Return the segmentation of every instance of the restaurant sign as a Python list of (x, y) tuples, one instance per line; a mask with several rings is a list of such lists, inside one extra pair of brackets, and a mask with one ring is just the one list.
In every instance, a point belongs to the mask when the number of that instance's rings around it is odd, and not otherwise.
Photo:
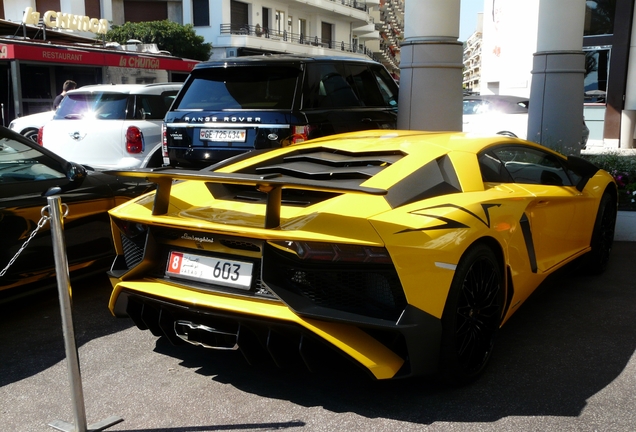
[(31, 44), (8, 44), (0, 43), (0, 59), (62, 63), (81, 65), (112, 66), (139, 69), (165, 70), (189, 73), (199, 61), (170, 57), (145, 55), (138, 53), (127, 53), (64, 47), (56, 47)]
[[(59, 29), (76, 30), (85, 32), (89, 32), (97, 34), (106, 34), (109, 28), (109, 22), (105, 19), (89, 18), (91, 17), (52, 11), (46, 11), (42, 19), (45, 26), (52, 29)], [(24, 12), (22, 24), (38, 25), (41, 16), (40, 12), (34, 11), (31, 7), (27, 7)]]

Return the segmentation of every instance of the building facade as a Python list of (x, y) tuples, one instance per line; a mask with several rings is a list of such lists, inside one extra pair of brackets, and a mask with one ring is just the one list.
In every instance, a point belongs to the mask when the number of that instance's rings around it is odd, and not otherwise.
[(463, 89), (465, 93), (479, 93), (481, 82), (481, 63), (483, 28), (483, 12), (477, 15), (476, 31), (464, 42), (463, 61)]
[(16, 22), (22, 21), (24, 11), (28, 6), (41, 13), (50, 10), (81, 16), (94, 16), (106, 20), (114, 25), (120, 25), (126, 22), (152, 21), (165, 19), (182, 24), (192, 24), (196, 32), (213, 45), (212, 59), (263, 53), (292, 53), (310, 55), (338, 55), (370, 57), (384, 64), (395, 77), (399, 77), (399, 44), (403, 36), (404, 0), (314, 0), (310, 2), (295, 0), (58, 0), (0, 0), (0, 18)]
[[(585, 2), (585, 18), (582, 48), (585, 55), (584, 91), (584, 118), (590, 130), (589, 145), (607, 148), (633, 148), (634, 123), (636, 116), (636, 88), (627, 82), (627, 77), (636, 74), (636, 62), (630, 64), (630, 46), (634, 46), (632, 24), (634, 20), (634, 0), (597, 0)], [(484, 1), (481, 67), (481, 82), (476, 90), (484, 94), (503, 94), (529, 97), (532, 78), (533, 58), (537, 50), (537, 37), (541, 31), (538, 20), (540, 0), (521, 1), (513, 0)], [(626, 114), (632, 114), (631, 137), (619, 139), (629, 117)]]
[[(161, 47), (111, 46), (104, 40), (100, 48), (98, 35), (105, 33), (110, 25), (166, 19), (183, 24), (192, 24), (196, 32), (213, 45), (212, 59), (267, 53), (288, 53), (372, 58), (384, 64), (395, 78), (399, 80), (400, 42), (403, 36), (404, 0), (315, 0), (311, 2), (292, 0), (266, 1), (206, 0), (0, 0), (0, 23), (5, 27), (0, 33), (0, 73), (11, 86), (0, 91), (4, 124), (16, 117), (48, 110), (65, 79), (73, 79), (80, 85), (104, 83), (183, 81), (195, 63), (186, 59), (174, 59), (159, 53)], [(68, 56), (69, 44), (81, 49), (76, 56)]]

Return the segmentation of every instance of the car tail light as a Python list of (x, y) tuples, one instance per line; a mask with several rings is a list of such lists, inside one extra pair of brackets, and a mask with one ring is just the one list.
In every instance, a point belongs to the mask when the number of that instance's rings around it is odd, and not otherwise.
[(139, 236), (145, 236), (148, 230), (147, 226), (138, 222), (128, 221), (113, 217), (112, 221), (126, 237), (133, 239)]
[(293, 132), (292, 136), (291, 143), (294, 144), (306, 141), (311, 138), (312, 133), (318, 128), (316, 126), (308, 125), (304, 125), (302, 126), (293, 126)]
[(376, 247), (361, 245), (322, 243), (322, 242), (286, 241), (271, 241), (270, 244), (294, 253), (302, 260), (338, 262), (358, 262), (384, 264), (390, 264), (391, 260), (388, 251), (382, 247)]
[(161, 130), (162, 138), (162, 155), (164, 159), (164, 163), (166, 158), (170, 157), (169, 156), (168, 152), (167, 135), (167, 128), (165, 123), (162, 123), (162, 132)]
[(308, 135), (305, 126), (293, 126), (293, 132), (291, 141), (293, 145), (294, 144), (306, 141)]
[(43, 127), (41, 127), (38, 129), (37, 140), (37, 144), (41, 146), (43, 146)]
[(134, 126), (132, 126), (127, 128), (126, 135), (126, 152), (133, 154), (138, 154), (143, 152), (144, 150), (143, 135), (140, 129)]

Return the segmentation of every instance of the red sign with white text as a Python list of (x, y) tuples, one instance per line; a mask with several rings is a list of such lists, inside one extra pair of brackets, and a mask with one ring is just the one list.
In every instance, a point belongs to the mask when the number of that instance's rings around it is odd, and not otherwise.
[(115, 52), (103, 52), (83, 50), (79, 48), (59, 48), (11, 44), (0, 44), (0, 59), (10, 59), (75, 64), (105, 66), (111, 66), (142, 69), (151, 69), (184, 72), (190, 72), (198, 62), (193, 60), (185, 60), (173, 58), (164, 58), (157, 56), (151, 56), (137, 53)]

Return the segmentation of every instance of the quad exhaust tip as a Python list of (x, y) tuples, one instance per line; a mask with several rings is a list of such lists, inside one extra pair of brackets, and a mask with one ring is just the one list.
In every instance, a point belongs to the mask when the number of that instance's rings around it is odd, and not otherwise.
[(238, 343), (239, 327), (233, 332), (219, 330), (206, 325), (198, 324), (189, 321), (179, 320), (174, 322), (174, 330), (176, 335), (184, 341), (193, 345), (218, 350), (236, 350), (239, 348)]

